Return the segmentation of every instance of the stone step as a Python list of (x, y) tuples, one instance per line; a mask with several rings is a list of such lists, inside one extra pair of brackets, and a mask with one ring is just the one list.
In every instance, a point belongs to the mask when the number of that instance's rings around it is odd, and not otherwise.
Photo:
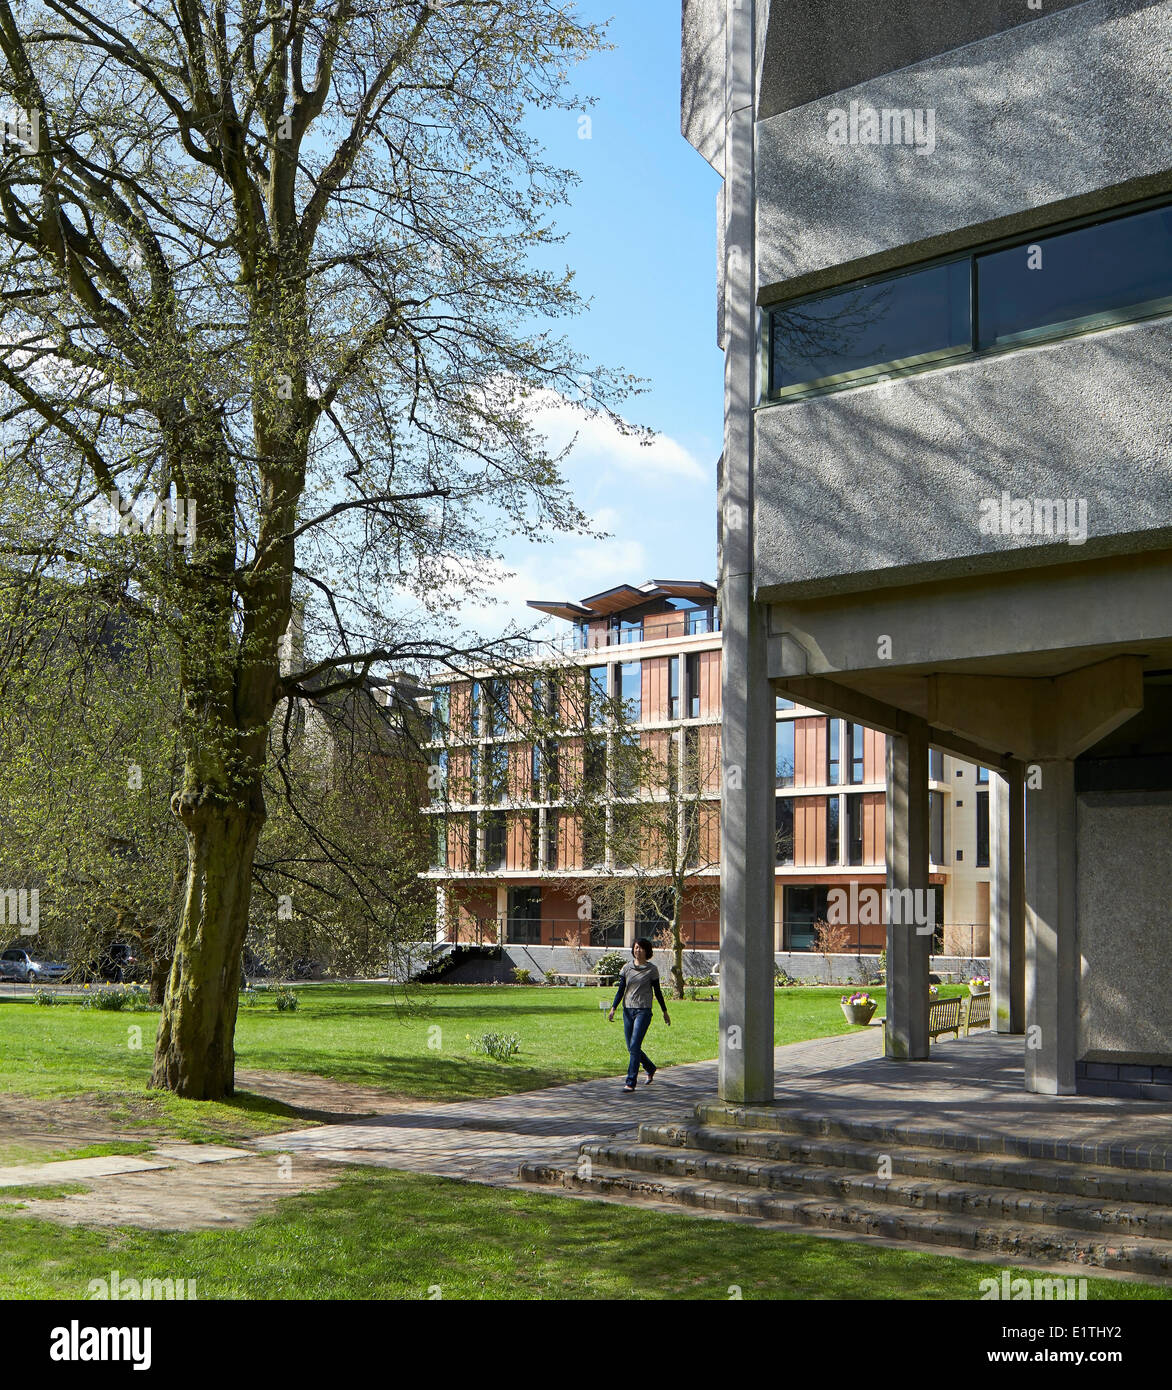
[(1167, 1144), (1151, 1143), (1131, 1144), (978, 1133), (943, 1123), (933, 1126), (860, 1119), (848, 1113), (802, 1112), (786, 1107), (729, 1105), (715, 1100), (695, 1106), (696, 1119), (704, 1125), (826, 1137), (917, 1148), (944, 1149), (969, 1154), (994, 1154), (1074, 1163), (1131, 1171), (1172, 1173), (1172, 1136)]
[(1172, 1208), (1172, 1173), (1130, 1169), (1089, 1167), (1067, 1161), (1024, 1158), (997, 1153), (973, 1155), (936, 1148), (913, 1148), (855, 1140), (689, 1123), (641, 1124), (638, 1139), (643, 1143), (779, 1162), (803, 1162), (873, 1174), (880, 1172), (880, 1158), (889, 1159), (891, 1174), (1092, 1199), (1102, 1202), (1149, 1203)]
[(1172, 1243), (1093, 1234), (1051, 1226), (973, 1218), (858, 1201), (829, 1201), (800, 1194), (785, 1194), (757, 1186), (646, 1173), (591, 1162), (589, 1170), (570, 1171), (537, 1163), (522, 1164), (519, 1174), (524, 1181), (558, 1186), (603, 1197), (646, 1201), (751, 1217), (761, 1220), (885, 1239), (917, 1246), (945, 1247), (955, 1253), (978, 1252), (1045, 1264), (1073, 1264), (1163, 1278), (1172, 1277)]
[(951, 1214), (977, 1220), (1049, 1226), (1099, 1235), (1172, 1242), (1172, 1208), (1141, 1203), (1114, 1203), (1104, 1206), (1098, 1199), (1037, 1193), (1004, 1187), (903, 1176), (880, 1179), (874, 1171), (862, 1172), (802, 1161), (786, 1163), (653, 1144), (616, 1141), (582, 1144), (579, 1157), (608, 1169), (621, 1169), (675, 1178), (793, 1192), (817, 1198)]

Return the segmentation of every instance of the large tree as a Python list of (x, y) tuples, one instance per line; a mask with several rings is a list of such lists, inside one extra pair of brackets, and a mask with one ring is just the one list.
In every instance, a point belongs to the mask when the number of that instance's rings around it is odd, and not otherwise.
[[(629, 382), (586, 364), (541, 324), (578, 308), (569, 273), (541, 268), (555, 238), (549, 219), (573, 177), (547, 163), (525, 124), (532, 108), (573, 108), (567, 69), (602, 40), (560, 0), (84, 0), (0, 0), (0, 96), (18, 111), (0, 152), (0, 412), (6, 449), (0, 487), (0, 563), (103, 588), (174, 638), (178, 655), (178, 728), (185, 768), (172, 804), (187, 839), (187, 880), (151, 1082), (192, 1098), (231, 1094), (239, 959), (249, 916), (253, 861), (265, 817), (264, 776), (271, 721), (282, 701), (360, 687), (381, 664), (444, 659), (450, 648), (427, 623), (463, 584), (476, 585), (503, 531), (535, 537), (586, 526), (534, 421), (531, 404), (552, 392), (584, 409), (612, 412)], [(305, 589), (306, 662), (283, 672), (278, 648), (290, 622), (295, 584)]]

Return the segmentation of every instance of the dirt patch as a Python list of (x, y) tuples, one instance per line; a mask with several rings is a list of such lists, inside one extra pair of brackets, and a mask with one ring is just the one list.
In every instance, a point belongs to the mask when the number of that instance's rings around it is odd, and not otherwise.
[(240, 1228), (273, 1208), (279, 1199), (335, 1185), (343, 1173), (338, 1164), (295, 1155), (268, 1154), (216, 1163), (200, 1164), (178, 1163), (172, 1168), (89, 1180), (87, 1192), (45, 1200), (23, 1198), (22, 1209), (0, 1212), (0, 1217), (40, 1218), (72, 1226), (125, 1226), (165, 1230)]
[[(44, 1098), (0, 1095), (0, 1165), (34, 1161), (58, 1153), (97, 1144), (131, 1140), (151, 1141), (164, 1139), (168, 1132), (164, 1127), (137, 1124), (123, 1128), (112, 1118), (110, 1098), (79, 1096), (60, 1098)], [(121, 1108), (133, 1107), (133, 1101), (121, 1100)]]
[(359, 1085), (335, 1081), (310, 1074), (286, 1073), (238, 1068), (236, 1072), (236, 1090), (249, 1092), (289, 1105), (302, 1119), (326, 1123), (341, 1122), (360, 1116), (394, 1113), (428, 1104), (416, 1098), (400, 1097)]

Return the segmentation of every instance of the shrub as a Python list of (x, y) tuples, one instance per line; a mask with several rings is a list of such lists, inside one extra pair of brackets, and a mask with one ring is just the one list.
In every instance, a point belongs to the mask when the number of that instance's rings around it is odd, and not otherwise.
[(531, 983), (531, 973), (528, 968), (514, 967), (512, 973), (516, 984), (526, 985)]
[(474, 1045), (474, 1050), (484, 1053), (496, 1061), (505, 1061), (520, 1050), (520, 1040), (518, 1035), (485, 1032)]
[(55, 1006), (59, 1001), (58, 996), (52, 991), (41, 987), (40, 989), (34, 990), (32, 996), (34, 1004), (42, 1006)]
[(608, 951), (593, 965), (594, 973), (600, 977), (617, 977), (626, 963), (626, 958), (620, 951)]
[(790, 976), (786, 970), (779, 965), (775, 965), (775, 985), (784, 987), (796, 985), (798, 982), (794, 977)]
[(299, 998), (294, 990), (286, 986), (277, 986), (274, 992), (277, 1010), (281, 1012), (288, 1011), (296, 1011), (299, 1006)]
[(544, 971), (544, 978), (547, 984), (553, 986), (563, 985), (565, 982), (562, 976), (551, 970)]

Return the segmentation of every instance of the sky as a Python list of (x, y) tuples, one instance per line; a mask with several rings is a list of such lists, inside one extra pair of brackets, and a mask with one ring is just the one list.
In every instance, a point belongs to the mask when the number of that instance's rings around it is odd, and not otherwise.
[[(553, 162), (575, 169), (581, 177), (570, 206), (559, 210), (556, 223), (567, 236), (561, 256), (576, 272), (576, 287), (592, 307), (563, 328), (570, 343), (590, 360), (646, 378), (646, 390), (624, 406), (625, 417), (658, 433), (650, 448), (555, 411), (546, 416), (551, 442), (564, 445), (576, 427), (581, 437), (565, 467), (576, 501), (611, 538), (595, 541), (568, 535), (539, 546), (517, 541), (501, 548), (512, 574), (493, 588), (501, 603), (488, 611), (467, 609), (464, 616), (486, 634), (504, 629), (511, 619), (530, 626), (538, 615), (524, 607), (527, 599), (578, 599), (617, 584), (668, 578), (716, 578), (716, 466), (722, 435), (723, 358), (716, 346), (715, 262), (717, 175), (679, 134), (680, 0), (582, 0), (578, 10), (587, 20), (611, 20), (608, 32), (613, 49), (578, 65), (573, 88), (596, 97), (587, 128), (576, 113), (543, 113), (531, 123)], [(553, 619), (549, 631), (565, 629)]]

